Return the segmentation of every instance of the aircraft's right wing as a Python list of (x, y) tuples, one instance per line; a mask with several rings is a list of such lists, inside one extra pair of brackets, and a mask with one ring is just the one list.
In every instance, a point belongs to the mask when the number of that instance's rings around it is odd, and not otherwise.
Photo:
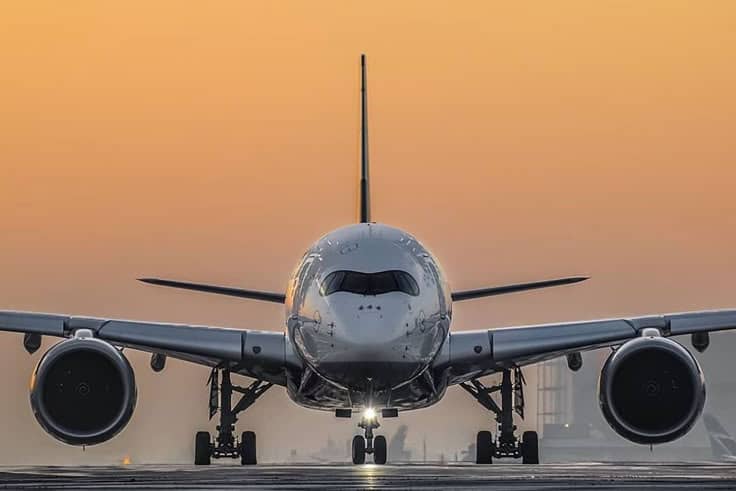
[(287, 337), (281, 332), (230, 329), (202, 326), (109, 319), (28, 312), (0, 311), (0, 331), (6, 331), (66, 338), (72, 337), (80, 328), (90, 330), (95, 337), (117, 346), (166, 355), (170, 357), (211, 367), (227, 366), (237, 373), (280, 385), (286, 385), (285, 372), (290, 365), (299, 363), (291, 352)]
[(513, 327), (451, 333), (445, 348), (435, 361), (433, 368), (440, 370), (449, 370), (449, 384), (455, 384), (494, 373), (506, 368), (523, 366), (559, 357), (571, 353), (618, 345), (638, 336), (644, 328), (657, 328), (663, 337), (705, 332), (736, 329), (736, 310), (717, 310), (630, 318), (598, 320), (582, 322)]

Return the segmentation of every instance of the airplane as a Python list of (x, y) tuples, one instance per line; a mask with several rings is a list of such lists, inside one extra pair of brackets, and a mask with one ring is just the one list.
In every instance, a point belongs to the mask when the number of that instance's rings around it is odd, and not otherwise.
[[(341, 419), (359, 415), (358, 426), (363, 431), (352, 440), (352, 463), (363, 464), (369, 454), (378, 465), (387, 463), (386, 437), (375, 433), (382, 418), (396, 418), (400, 412), (430, 407), (442, 399), (449, 387), (459, 385), (497, 419), (494, 430), (477, 432), (475, 462), (488, 465), (496, 458), (520, 458), (524, 464), (539, 464), (538, 436), (533, 430), (517, 436), (514, 413), (523, 418), (523, 367), (563, 356), (572, 370), (581, 368), (581, 351), (604, 348), (612, 350), (601, 372), (598, 398), (603, 415), (615, 431), (632, 442), (649, 445), (675, 440), (690, 430), (702, 412), (705, 399), (704, 373), (688, 349), (670, 337), (689, 334), (694, 348), (703, 352), (709, 345), (709, 332), (736, 329), (736, 309), (460, 331), (451, 331), (453, 302), (581, 282), (588, 278), (579, 276), (467, 290), (452, 290), (435, 256), (413, 234), (372, 220), (370, 204), (366, 58), (361, 55), (361, 129), (358, 221), (321, 236), (302, 256), (284, 292), (271, 292), (155, 278), (141, 278), (144, 283), (281, 304), (286, 308), (285, 328), (282, 332), (250, 330), (15, 311), (0, 311), (0, 330), (23, 333), (23, 345), (30, 354), (40, 349), (42, 336), (63, 338), (43, 355), (33, 372), (29, 398), (37, 421), (51, 436), (70, 445), (92, 445), (107, 441), (126, 428), (137, 402), (135, 374), (122, 349), (133, 349), (151, 353), (151, 369), (160, 373), (169, 357), (210, 367), (210, 419), (220, 411), (216, 435), (201, 430), (195, 434), (194, 464), (207, 466), (213, 458), (239, 458), (243, 465), (257, 464), (256, 434), (250, 430), (235, 436), (237, 417), (273, 387), (282, 387), (297, 406), (331, 412)], [(490, 374), (501, 374), (500, 384), (486, 387), (480, 380)], [(247, 387), (232, 384), (232, 374), (254, 379)]]
[(721, 424), (714, 415), (707, 413), (703, 415), (703, 422), (709, 437), (714, 458), (721, 460), (730, 461), (736, 461), (736, 441)]

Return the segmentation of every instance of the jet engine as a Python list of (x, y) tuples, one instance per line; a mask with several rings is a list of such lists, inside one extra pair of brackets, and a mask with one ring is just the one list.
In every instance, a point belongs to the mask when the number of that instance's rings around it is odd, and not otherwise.
[(603, 415), (612, 428), (621, 436), (636, 443), (647, 444), (670, 442), (686, 434), (692, 427), (702, 412), (705, 400), (705, 383), (699, 364), (688, 350), (675, 341), (662, 337), (658, 335), (647, 335), (627, 342), (610, 355), (602, 370), (599, 381), (599, 401)]
[(63, 442), (74, 445), (93, 445), (109, 440), (117, 434), (127, 425), (135, 408), (137, 392), (133, 370), (120, 350), (106, 342), (93, 337), (90, 331), (78, 332), (75, 337), (58, 343), (46, 352), (35, 369), (31, 381), (30, 401), (36, 418), (40, 424), (50, 435)]

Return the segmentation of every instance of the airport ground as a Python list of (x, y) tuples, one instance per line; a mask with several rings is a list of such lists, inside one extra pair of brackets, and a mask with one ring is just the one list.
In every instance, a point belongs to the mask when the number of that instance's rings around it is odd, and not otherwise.
[(586, 489), (606, 490), (623, 489), (689, 490), (736, 489), (736, 463), (615, 463), (544, 464), (536, 466), (513, 464), (479, 466), (471, 464), (440, 465), (362, 465), (263, 465), (247, 467), (219, 463), (208, 467), (169, 465), (162, 466), (150, 465), (84, 467), (0, 467), (0, 489), (376, 489), (468, 489), (545, 490)]

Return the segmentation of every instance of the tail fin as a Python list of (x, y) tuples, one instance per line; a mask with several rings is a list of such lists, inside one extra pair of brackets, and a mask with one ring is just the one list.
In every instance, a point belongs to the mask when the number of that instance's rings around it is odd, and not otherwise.
[(707, 413), (703, 415), (703, 421), (710, 440), (712, 452), (715, 458), (729, 460), (736, 457), (736, 440), (725, 430), (716, 417)]
[(369, 164), (368, 159), (368, 135), (367, 112), (367, 91), (366, 68), (366, 58), (364, 53), (361, 56), (361, 150), (361, 154), (359, 202), (359, 219), (360, 223), (367, 223), (371, 221), (370, 214)]

